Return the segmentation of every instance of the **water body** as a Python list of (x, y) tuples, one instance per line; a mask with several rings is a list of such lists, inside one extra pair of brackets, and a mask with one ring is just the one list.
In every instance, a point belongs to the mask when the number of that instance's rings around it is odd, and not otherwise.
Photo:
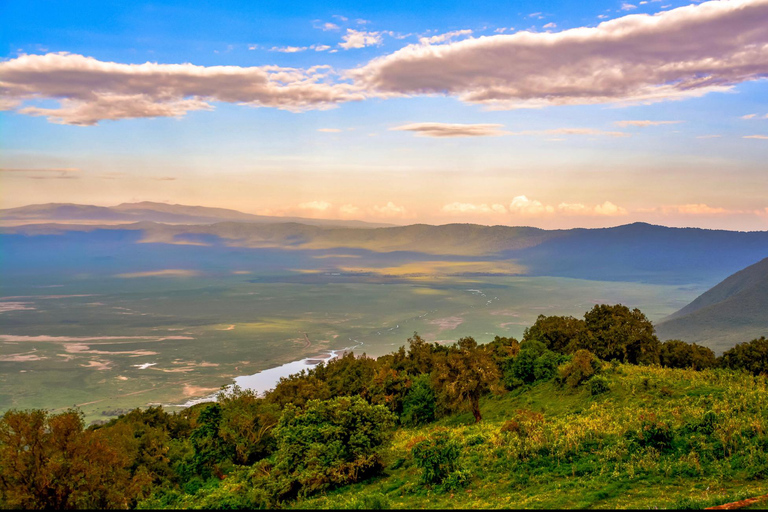
[[(231, 391), (236, 385), (243, 390), (251, 390), (258, 396), (262, 396), (268, 391), (273, 390), (281, 378), (290, 376), (315, 367), (322, 362), (327, 362), (345, 353), (348, 349), (341, 350), (333, 350), (321, 355), (290, 362), (277, 367), (261, 371), (251, 375), (239, 376), (234, 379), (234, 383), (226, 388), (227, 392)], [(190, 400), (183, 404), (173, 406), (177, 407), (189, 407), (200, 403), (217, 401), (218, 392), (208, 396)]]

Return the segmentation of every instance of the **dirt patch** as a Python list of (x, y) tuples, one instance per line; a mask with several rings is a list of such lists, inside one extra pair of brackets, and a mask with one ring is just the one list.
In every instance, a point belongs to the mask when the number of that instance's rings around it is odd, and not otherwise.
[(80, 365), (81, 367), (94, 369), (102, 371), (111, 369), (111, 362), (107, 361), (91, 360), (87, 365), (83, 364)]
[(26, 353), (11, 354), (4, 356), (0, 356), (0, 361), (7, 362), (20, 362), (37, 361), (47, 359), (46, 357), (42, 357), (37, 355), (32, 352), (28, 352)]
[(184, 384), (183, 393), (185, 397), (192, 397), (211, 394), (219, 390), (221, 388), (212, 388), (190, 385), (192, 384)]
[(80, 342), (90, 342), (90, 343), (102, 341), (125, 340), (142, 340), (158, 342), (169, 340), (190, 340), (195, 338), (184, 336), (114, 336), (92, 337), (49, 336), (45, 335), (32, 336), (0, 335), (0, 341), (11, 342), (51, 342), (55, 343)]
[(145, 350), (127, 351), (112, 351), (90, 350), (90, 345), (78, 343), (76, 344), (67, 344), (63, 346), (66, 352), (78, 354), (112, 355), (128, 355), (131, 357), (139, 357), (156, 355), (159, 353)]

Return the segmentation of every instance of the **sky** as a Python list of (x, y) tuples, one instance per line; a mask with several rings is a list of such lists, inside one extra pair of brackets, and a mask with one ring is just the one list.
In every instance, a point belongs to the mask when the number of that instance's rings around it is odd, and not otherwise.
[(52, 202), (109, 206), (125, 202), (152, 201), (230, 208), (256, 214), (366, 220), (396, 224), (463, 222), (560, 228), (613, 226), (639, 221), (667, 225), (739, 230), (768, 230), (768, 0), (720, 0), (692, 3), (673, 0), (465, 2), (449, 1), (286, 2), (282, 1), (68, 2), (66, 9), (46, 1), (0, 2), (0, 208)]

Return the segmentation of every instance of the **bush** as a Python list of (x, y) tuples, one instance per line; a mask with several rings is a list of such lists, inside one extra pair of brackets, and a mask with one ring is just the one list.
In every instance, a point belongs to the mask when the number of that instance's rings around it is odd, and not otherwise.
[(746, 343), (742, 343), (737, 345), (722, 354), (719, 360), (720, 366), (732, 369), (742, 369), (755, 375), (768, 374), (768, 339), (762, 337)]
[(589, 391), (592, 396), (596, 396), (610, 391), (608, 381), (605, 377), (599, 376), (595, 376), (588, 381), (588, 385)]
[(717, 361), (714, 353), (711, 349), (695, 344), (691, 344), (678, 340), (667, 340), (661, 344), (660, 363), (663, 366), (673, 368), (692, 368), (698, 370), (716, 367)]
[(436, 401), (435, 393), (431, 384), (429, 375), (419, 375), (414, 381), (403, 402), (403, 412), (401, 418), (401, 422), (406, 425), (418, 425), (428, 423), (434, 421), (435, 417)]
[(651, 414), (646, 416), (641, 416), (641, 424), (638, 430), (628, 430), (625, 435), (629, 440), (635, 442), (643, 447), (652, 447), (662, 452), (672, 447), (673, 433), (672, 428), (668, 423), (658, 420), (655, 415)]
[(325, 401), (310, 400), (303, 411), (291, 405), (287, 406), (275, 431), (278, 447), (275, 459), (275, 469), (278, 482), (276, 493), (278, 498), (285, 499), (359, 481), (378, 472), (381, 467), (380, 447), (390, 436), (395, 416), (383, 406), (369, 404), (357, 396), (336, 398)]
[(441, 484), (453, 473), (458, 469), (458, 460), (461, 450), (460, 444), (450, 436), (449, 432), (441, 430), (434, 433), (427, 439), (420, 442), (413, 448), (412, 452), (416, 465), (422, 469), (421, 482), (425, 484)]
[(573, 388), (577, 387), (591, 378), (599, 372), (601, 367), (600, 360), (593, 354), (587, 350), (582, 349), (575, 352), (572, 360), (567, 364), (560, 368), (558, 381), (562, 384), (566, 384)]
[(536, 382), (549, 380), (555, 376), (557, 367), (563, 361), (563, 356), (555, 352), (548, 350), (544, 343), (537, 340), (531, 340), (523, 343), (517, 356), (508, 361), (503, 376), (504, 384), (507, 389), (513, 389), (522, 385)]

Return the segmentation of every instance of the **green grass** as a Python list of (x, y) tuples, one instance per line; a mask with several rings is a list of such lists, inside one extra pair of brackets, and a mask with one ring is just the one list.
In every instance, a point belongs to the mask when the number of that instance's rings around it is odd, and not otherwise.
[[(376, 503), (394, 508), (703, 508), (768, 493), (765, 477), (768, 467), (766, 452), (768, 425), (768, 387), (764, 378), (722, 371), (691, 371), (617, 365), (605, 371), (611, 391), (593, 398), (586, 389), (571, 390), (557, 387), (550, 382), (487, 399), (482, 403), (484, 421), (473, 425), (471, 415), (461, 414), (422, 428), (398, 430), (385, 456), (388, 466), (381, 477), (291, 504), (296, 508), (359, 508)], [(467, 488), (450, 491), (422, 486), (409, 448), (435, 429), (449, 427), (454, 438), (464, 443), (460, 465), (473, 476)], [(674, 434), (670, 448), (637, 445), (630, 440), (632, 431), (638, 431), (648, 419), (668, 424)], [(525, 425), (524, 434), (504, 432), (501, 426), (522, 409), (543, 413), (543, 420)], [(714, 430), (707, 435), (688, 432), (709, 410), (718, 415)]]

